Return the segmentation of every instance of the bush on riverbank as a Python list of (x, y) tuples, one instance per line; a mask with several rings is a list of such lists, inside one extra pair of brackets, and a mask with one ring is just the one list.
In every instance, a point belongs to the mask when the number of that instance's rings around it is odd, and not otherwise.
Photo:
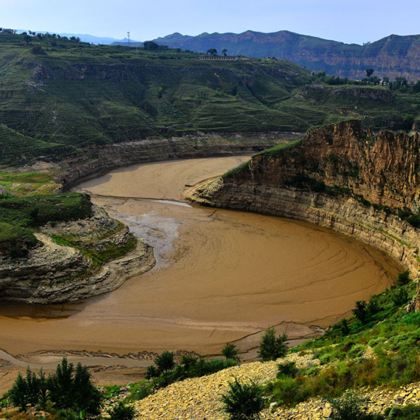
[(285, 334), (276, 337), (274, 328), (269, 328), (265, 333), (262, 338), (260, 344), (258, 354), (261, 359), (265, 361), (275, 360), (286, 355), (287, 351), (287, 346), (286, 344), (287, 338)]
[(38, 374), (28, 369), (25, 377), (19, 374), (12, 388), (8, 393), (7, 396), (13, 406), (17, 407), (22, 411), (26, 411), (30, 408), (42, 409), (51, 412), (56, 412), (58, 419), (65, 411), (66, 415), (62, 418), (77, 418), (82, 419), (90, 415), (97, 415), (99, 411), (101, 400), (101, 396), (99, 391), (92, 382), (88, 369), (80, 364), (75, 367), (64, 358), (57, 367), (55, 373), (46, 377), (42, 371)]
[(152, 388), (156, 389), (168, 386), (170, 384), (184, 379), (203, 376), (211, 374), (223, 369), (237, 365), (239, 360), (235, 359), (212, 359), (208, 360), (190, 355), (184, 355), (178, 365), (174, 361), (174, 355), (169, 352), (165, 352), (156, 357), (154, 366), (149, 367), (147, 375), (152, 384)]

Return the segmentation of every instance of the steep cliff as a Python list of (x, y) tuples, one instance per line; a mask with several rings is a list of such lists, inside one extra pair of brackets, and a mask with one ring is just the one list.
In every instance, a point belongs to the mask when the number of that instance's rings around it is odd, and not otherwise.
[(196, 36), (187, 36), (179, 34), (175, 34), (155, 40), (160, 44), (174, 48), (180, 48), (204, 53), (211, 48), (215, 48), (221, 51), (226, 48), (230, 55), (243, 55), (260, 58), (273, 56), (279, 58), (289, 60), (313, 71), (323, 71), (337, 76), (361, 79), (366, 75), (365, 70), (372, 67), (377, 70), (377, 74), (382, 77), (387, 76), (392, 78), (402, 76), (412, 80), (418, 80), (420, 73), (420, 35), (404, 36), (391, 35), (375, 42), (363, 45), (343, 43), (295, 33), (288, 31), (282, 31), (271, 33), (264, 33), (253, 31), (247, 31), (239, 34), (231, 33), (206, 33)]
[(216, 134), (207, 134), (191, 135), (180, 137), (174, 137), (166, 139), (152, 139), (141, 141), (120, 143), (88, 148), (84, 155), (68, 159), (60, 163), (59, 172), (59, 182), (63, 184), (65, 189), (73, 186), (83, 180), (98, 176), (116, 168), (133, 164), (176, 159), (181, 159), (255, 153), (271, 147), (279, 142), (295, 137), (294, 133), (274, 133), (264, 134), (260, 133), (251, 135), (237, 134), (224, 136)]
[(420, 138), (418, 133), (411, 135), (401, 133), (381, 132), (376, 135), (362, 129), (359, 122), (352, 121), (313, 130), (300, 142), (295, 142), (286, 147), (277, 147), (256, 156), (248, 163), (221, 177), (203, 182), (187, 192), (188, 198), (207, 205), (253, 211), (305, 220), (318, 225), (328, 227), (368, 243), (386, 252), (407, 267), (415, 278), (419, 276), (419, 258), (420, 236), (417, 225), (420, 202), (419, 172), (420, 162), (419, 148)]

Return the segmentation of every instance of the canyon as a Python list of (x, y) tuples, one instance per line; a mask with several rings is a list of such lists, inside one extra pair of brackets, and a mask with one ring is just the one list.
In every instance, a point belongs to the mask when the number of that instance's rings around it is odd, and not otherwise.
[(408, 269), (415, 280), (419, 275), (419, 251), (420, 241), (418, 228), (401, 219), (401, 214), (407, 212), (415, 218), (419, 211), (420, 200), (419, 177), (419, 151), (420, 137), (418, 133), (411, 134), (386, 132), (373, 133), (362, 129), (359, 121), (350, 121), (310, 131), (302, 142), (295, 142), (289, 147), (279, 148), (257, 155), (246, 165), (221, 177), (205, 181), (193, 187), (188, 193), (189, 199), (210, 206), (253, 211), (303, 220), (349, 235), (384, 251)]
[[(355, 300), (364, 299), (383, 290), (390, 285), (400, 268), (394, 261), (372, 248), (308, 224), (272, 217), (189, 206), (183, 199), (184, 184), (192, 185), (205, 178), (211, 178), (248, 161), (249, 156), (174, 161), (145, 164), (117, 170), (78, 186), (78, 190), (90, 193), (95, 205), (104, 208), (111, 218), (117, 218), (130, 227), (131, 232), (153, 246), (156, 260), (155, 268), (142, 276), (134, 276), (113, 292), (81, 303), (37, 306), (3, 305), (0, 321), (0, 338), (9, 355), (1, 356), (9, 362), (1, 369), (5, 374), (0, 386), (6, 388), (17, 371), (27, 364), (48, 369), (63, 355), (92, 367), (95, 378), (101, 383), (123, 383), (141, 377), (154, 354), (166, 349), (210, 355), (217, 354), (226, 341), (235, 341), (245, 360), (254, 359), (262, 330), (271, 325), (289, 334), (291, 344), (322, 334), (323, 329), (351, 311)], [(57, 225), (56, 230), (71, 227)]]

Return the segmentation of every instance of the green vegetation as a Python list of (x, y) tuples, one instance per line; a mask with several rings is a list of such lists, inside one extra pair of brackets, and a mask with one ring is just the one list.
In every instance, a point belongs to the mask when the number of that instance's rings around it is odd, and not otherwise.
[[(183, 355), (177, 362), (173, 353), (169, 352), (164, 352), (155, 358), (154, 363), (147, 369), (146, 378), (136, 383), (129, 385), (129, 395), (126, 402), (130, 402), (142, 399), (153, 393), (159, 389), (167, 386), (175, 382), (190, 378), (205, 376), (230, 367), (237, 365), (239, 362), (237, 357), (221, 359), (217, 358), (211, 359), (205, 359), (192, 355)], [(107, 387), (105, 394), (105, 398), (112, 398), (119, 394), (120, 387)]]
[(239, 361), (238, 351), (237, 347), (233, 344), (231, 343), (229, 343), (225, 345), (222, 351), (222, 355), (227, 359), (235, 360)]
[(201, 132), (243, 132), (292, 131), (303, 132), (311, 127), (352, 118), (360, 118), (375, 128), (385, 127), (398, 129), (409, 128), (420, 113), (420, 93), (412, 89), (392, 89), (388, 86), (346, 84), (335, 86), (290, 63), (274, 60), (203, 61), (194, 53), (154, 47), (152, 42), (144, 50), (120, 46), (95, 46), (56, 36), (19, 35), (2, 31), (0, 35), (0, 151), (0, 163), (17, 165), (41, 157), (48, 160), (59, 159), (80, 153), (87, 146), (142, 139), (149, 136), (167, 136)]
[(367, 404), (367, 399), (362, 398), (352, 391), (347, 391), (339, 398), (330, 400), (333, 410), (332, 415), (329, 417), (333, 420), (379, 420), (382, 416), (373, 415), (368, 413), (366, 408)]
[(90, 375), (86, 367), (79, 364), (74, 368), (73, 364), (69, 363), (64, 358), (61, 363), (57, 366), (55, 374), (51, 375), (47, 378), (42, 371), (37, 374), (28, 369), (25, 378), (19, 374), (12, 388), (6, 396), (13, 406), (20, 408), (20, 410), (25, 411), (32, 407), (38, 408), (52, 412), (57, 413), (58, 417), (66, 413), (65, 418), (74, 418), (83, 419), (91, 415), (95, 415), (99, 413), (101, 398), (100, 393), (91, 381)]
[(110, 420), (131, 420), (135, 418), (135, 410), (133, 406), (125, 404), (124, 402), (120, 401), (119, 403), (110, 410), (109, 415)]
[(291, 366), (280, 366), (278, 379), (269, 385), (266, 390), (273, 400), (285, 405), (293, 405), (314, 396), (331, 397), (341, 396), (347, 389), (363, 386), (377, 386), (385, 384), (389, 386), (399, 386), (420, 380), (420, 363), (418, 351), (420, 340), (420, 313), (406, 313), (405, 306), (415, 293), (416, 285), (411, 282), (401, 285), (396, 285), (385, 292), (372, 298), (369, 303), (358, 301), (353, 318), (341, 322), (329, 329), (324, 336), (294, 348), (292, 352), (303, 352), (310, 351), (321, 361), (321, 366), (297, 371)]
[(60, 186), (54, 182), (53, 178), (50, 173), (28, 172), (8, 172), (0, 171), (0, 189), (4, 190), (9, 194), (16, 196), (35, 195), (42, 195), (56, 193)]
[(0, 222), (0, 255), (6, 255), (15, 258), (24, 257), (28, 254), (29, 250), (36, 246), (37, 242), (38, 242), (36, 238), (33, 234), (31, 230), (18, 226), (14, 226), (8, 223)]
[(105, 263), (122, 257), (136, 248), (137, 240), (131, 233), (129, 239), (123, 244), (117, 244), (110, 242), (106, 246), (99, 249), (95, 248), (95, 241), (104, 238), (96, 238), (90, 242), (81, 241), (79, 237), (74, 235), (52, 235), (53, 240), (57, 245), (72, 247), (77, 249), (86, 257), (91, 261), (93, 268), (99, 267)]
[(50, 222), (54, 222), (67, 221), (81, 219), (91, 216), (92, 212), (90, 199), (87, 195), (72, 193), (52, 195), (38, 195), (22, 197), (16, 197), (7, 195), (0, 199), (0, 254), (14, 257), (25, 256), (30, 248), (34, 247), (38, 243), (33, 233), (38, 227)]
[[(355, 316), (331, 327), (324, 336), (291, 349), (292, 352), (311, 353), (322, 364), (306, 368), (298, 368), (294, 362), (279, 363), (277, 379), (263, 387), (252, 385), (252, 393), (247, 385), (234, 382), (229, 391), (223, 398), (227, 411), (232, 414), (232, 418), (247, 418), (243, 410), (247, 410), (246, 398), (263, 395), (267, 400), (285, 406), (292, 406), (313, 397), (322, 397), (330, 401), (333, 410), (330, 418), (347, 420), (352, 419), (366, 420), (400, 418), (414, 419), (420, 412), (420, 406), (394, 407), (390, 408), (383, 414), (368, 414), (366, 408), (366, 400), (358, 396), (357, 389), (361, 387), (384, 385), (394, 387), (420, 381), (420, 362), (418, 349), (420, 342), (420, 312), (406, 312), (405, 306), (416, 294), (416, 284), (409, 281), (408, 273), (401, 273), (395, 285), (383, 293), (375, 296), (368, 302), (358, 302), (354, 311)], [(261, 342), (261, 347), (273, 348), (276, 338), (273, 329), (267, 331)], [(234, 412), (239, 415), (244, 417), (234, 417)], [(267, 356), (266, 360), (274, 359)], [(257, 410), (251, 415), (256, 416)]]
[(229, 414), (229, 417), (233, 420), (250, 420), (258, 418), (258, 413), (262, 410), (264, 406), (263, 393), (261, 387), (253, 383), (247, 384), (241, 384), (237, 379), (229, 384), (230, 389), (226, 394), (221, 397), (224, 404), (224, 411)]
[(239, 360), (235, 359), (205, 359), (190, 355), (183, 355), (179, 364), (176, 364), (173, 353), (169, 352), (165, 352), (155, 358), (154, 365), (150, 366), (147, 371), (147, 381), (140, 382), (132, 391), (133, 399), (139, 399), (143, 398), (155, 390), (159, 388), (165, 387), (172, 383), (188, 378), (198, 377), (214, 373), (220, 370), (237, 365)]
[(263, 151), (259, 154), (266, 156), (275, 156), (290, 148), (292, 148), (296, 146), (301, 143), (302, 139), (298, 139), (285, 143), (281, 143)]
[(418, 420), (420, 417), (420, 405), (409, 405), (402, 407), (398, 407), (398, 406), (390, 408), (385, 411), (386, 418), (389, 419), (395, 419), (414, 420)]
[(259, 349), (258, 354), (263, 361), (276, 360), (277, 358), (285, 356), (287, 352), (287, 346), (286, 344), (287, 338), (285, 334), (276, 337), (274, 328), (271, 328), (266, 331), (261, 340)]

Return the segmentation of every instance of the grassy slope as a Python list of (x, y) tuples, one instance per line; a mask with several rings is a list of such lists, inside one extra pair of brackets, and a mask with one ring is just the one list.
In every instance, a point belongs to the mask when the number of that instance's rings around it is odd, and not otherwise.
[(278, 379), (267, 387), (267, 394), (280, 404), (293, 405), (314, 396), (331, 397), (340, 395), (347, 389), (362, 386), (399, 386), (420, 380), (420, 358), (419, 354), (420, 334), (420, 313), (406, 312), (406, 305), (415, 295), (416, 285), (412, 283), (396, 286), (377, 296), (373, 297), (367, 306), (368, 314), (365, 323), (353, 317), (334, 326), (321, 338), (313, 340), (293, 349), (294, 352), (310, 352), (321, 361), (321, 366), (302, 370), (294, 377), (279, 375)]
[[(239, 132), (274, 131), (304, 131), (312, 126), (354, 117), (365, 117), (378, 126), (385, 126), (403, 114), (413, 118), (420, 114), (420, 98), (412, 94), (405, 95), (393, 94), (381, 99), (352, 94), (355, 86), (339, 87), (323, 86), (323, 91), (306, 91), (306, 87), (314, 81), (309, 73), (290, 63), (267, 60), (255, 60), (231, 62), (218, 62), (200, 61), (195, 54), (169, 50), (154, 52), (114, 46), (92, 46), (64, 40), (34, 39), (28, 44), (19, 36), (0, 33), (0, 164), (18, 164), (40, 156), (60, 158), (76, 152), (88, 145), (140, 139), (149, 136), (166, 136), (200, 131)], [(33, 46), (42, 46), (43, 54), (33, 54)], [(379, 92), (382, 88), (356, 88), (360, 89), (372, 89)]]

